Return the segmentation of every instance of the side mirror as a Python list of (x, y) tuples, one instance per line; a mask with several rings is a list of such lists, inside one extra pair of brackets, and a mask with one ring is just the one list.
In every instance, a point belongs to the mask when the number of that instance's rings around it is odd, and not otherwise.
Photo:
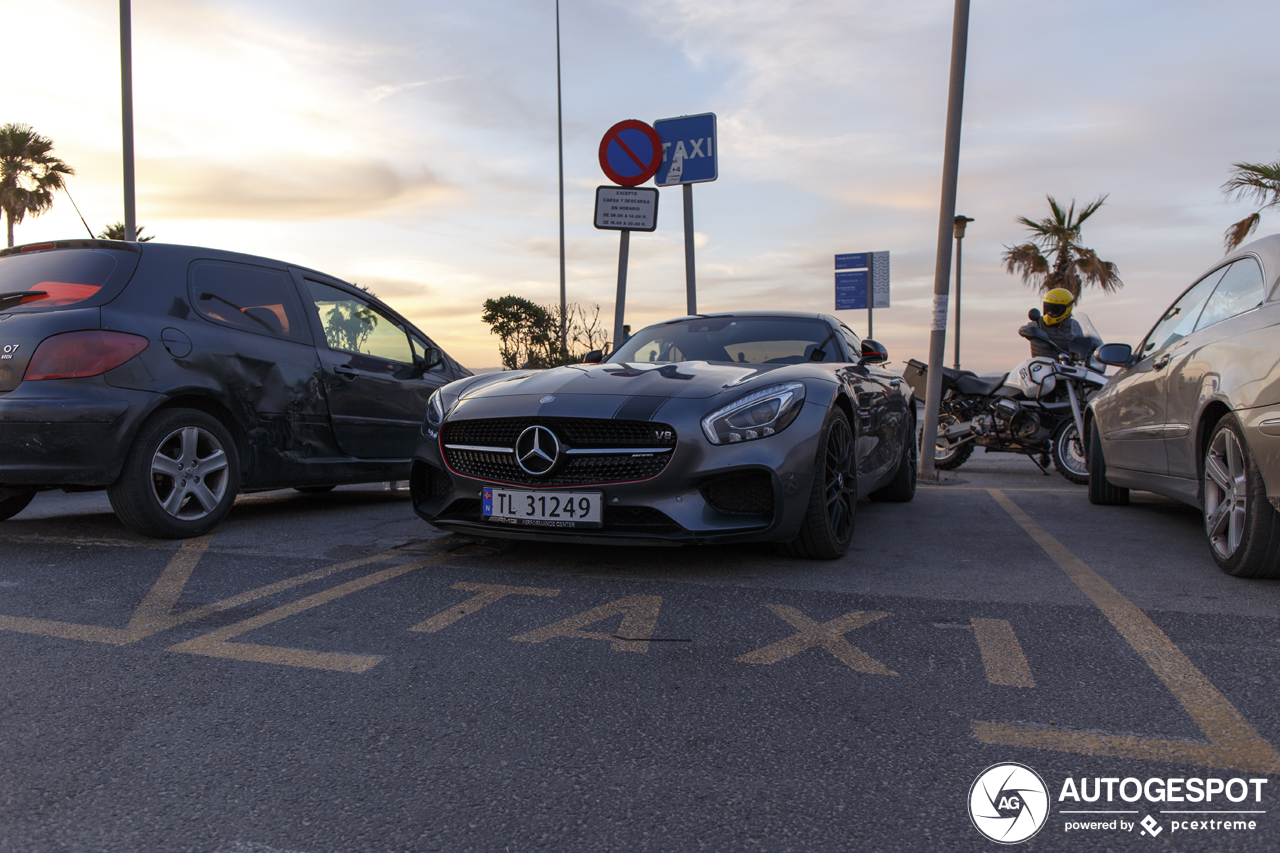
[(888, 362), (888, 356), (887, 349), (880, 343), (871, 339), (866, 339), (861, 343), (860, 364), (876, 364)]
[(430, 347), (425, 352), (423, 361), (425, 370), (434, 370), (443, 367), (444, 363), (442, 351), (435, 347)]
[(1096, 359), (1104, 364), (1123, 367), (1128, 365), (1132, 358), (1132, 347), (1127, 344), (1113, 343), (1115, 344), (1105, 344), (1098, 348), (1095, 354)]
[(603, 360), (603, 352), (599, 349), (595, 349), (586, 354), (583, 359), (583, 364), (600, 364)]
[(1028, 319), (1033, 322), (1038, 322), (1041, 318), (1041, 314), (1040, 310), (1036, 308), (1031, 308), (1028, 313)]

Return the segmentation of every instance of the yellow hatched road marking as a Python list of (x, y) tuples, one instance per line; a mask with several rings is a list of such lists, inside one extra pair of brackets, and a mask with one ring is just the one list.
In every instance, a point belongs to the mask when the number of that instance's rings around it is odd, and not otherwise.
[(451, 554), (444, 554), (381, 570), (233, 624), (170, 647), (169, 651), (246, 661), (357, 673), (367, 670), (382, 660), (381, 656), (318, 652), (296, 648), (229, 642), (235, 637), (349, 595), (423, 567), (451, 559)]
[(1093, 602), (1199, 726), (1209, 743), (1066, 731), (1025, 725), (972, 721), (972, 728), (979, 740), (988, 743), (1057, 750), (1092, 755), (1109, 755), (1280, 774), (1280, 756), (1154, 622), (1141, 610), (1038, 524), (1000, 489), (986, 489), (995, 500)]

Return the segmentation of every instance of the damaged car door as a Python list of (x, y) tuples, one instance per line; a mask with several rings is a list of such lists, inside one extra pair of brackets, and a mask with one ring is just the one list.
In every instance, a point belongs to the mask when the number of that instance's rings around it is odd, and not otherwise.
[(408, 324), (350, 288), (322, 280), (312, 274), (300, 274), (302, 287), (318, 336), (317, 346), (333, 432), (343, 452), (358, 458), (411, 458), (420, 437), (419, 430), (430, 394), (450, 378), (439, 351), (412, 334)]

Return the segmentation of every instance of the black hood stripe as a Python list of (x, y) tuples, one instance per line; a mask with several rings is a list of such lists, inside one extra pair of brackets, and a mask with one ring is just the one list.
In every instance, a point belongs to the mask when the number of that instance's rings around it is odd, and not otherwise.
[(613, 415), (613, 419), (649, 421), (658, 409), (669, 398), (658, 396), (631, 396), (625, 400)]

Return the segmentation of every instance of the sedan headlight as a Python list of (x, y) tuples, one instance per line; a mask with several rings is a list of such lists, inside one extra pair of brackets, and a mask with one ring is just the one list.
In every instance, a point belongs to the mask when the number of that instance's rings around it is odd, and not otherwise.
[(436, 390), (431, 396), (428, 401), (425, 421), (423, 427), (424, 434), (431, 439), (436, 439), (445, 416), (440, 391)]
[(760, 389), (707, 414), (701, 421), (702, 430), (712, 444), (719, 445), (752, 440), (774, 435), (787, 427), (798, 416), (805, 394), (804, 385), (798, 381)]

